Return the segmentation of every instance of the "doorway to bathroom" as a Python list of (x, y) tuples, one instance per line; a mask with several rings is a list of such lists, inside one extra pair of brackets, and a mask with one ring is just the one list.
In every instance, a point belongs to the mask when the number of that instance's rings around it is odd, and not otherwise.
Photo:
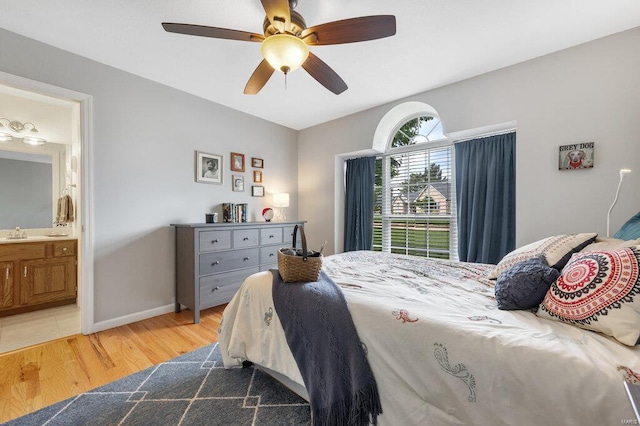
[[(93, 326), (93, 298), (91, 234), (90, 221), (90, 201), (87, 201), (90, 190), (89, 169), (89, 152), (91, 97), (83, 94), (5, 73), (0, 72), (0, 117), (13, 118), (22, 122), (34, 122), (38, 127), (38, 135), (52, 144), (62, 144), (66, 153), (60, 163), (60, 180), (51, 191), (55, 223), (48, 224), (51, 228), (22, 229), (30, 236), (62, 234), (77, 240), (77, 257), (76, 274), (77, 292), (76, 303), (29, 312), (20, 312), (14, 315), (0, 317), (0, 354), (79, 333), (90, 334)], [(72, 222), (61, 224), (56, 220), (55, 201), (65, 195), (71, 195), (75, 215)], [(5, 237), (7, 229), (0, 229), (0, 238)], [(0, 151), (4, 148), (0, 142)]]

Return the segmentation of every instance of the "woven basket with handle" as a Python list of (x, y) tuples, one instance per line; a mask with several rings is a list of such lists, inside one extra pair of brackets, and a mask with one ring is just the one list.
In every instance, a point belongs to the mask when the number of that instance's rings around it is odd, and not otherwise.
[[(308, 251), (306, 239), (303, 227), (296, 225), (293, 234), (293, 248), (282, 248), (278, 250), (278, 269), (284, 283), (299, 282), (317, 282), (322, 265), (322, 254), (318, 252)], [(302, 249), (296, 249), (296, 237), (299, 228), (302, 244)]]

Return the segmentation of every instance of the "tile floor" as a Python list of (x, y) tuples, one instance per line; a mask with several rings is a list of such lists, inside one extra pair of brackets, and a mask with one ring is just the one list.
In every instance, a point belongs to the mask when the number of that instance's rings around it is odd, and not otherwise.
[(80, 309), (76, 304), (72, 304), (28, 313), (4, 317), (0, 317), (0, 354), (10, 351), (79, 333), (81, 329), (80, 320)]

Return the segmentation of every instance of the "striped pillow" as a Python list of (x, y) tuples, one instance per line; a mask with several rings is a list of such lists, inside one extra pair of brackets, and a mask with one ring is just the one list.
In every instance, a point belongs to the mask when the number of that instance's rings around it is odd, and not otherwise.
[(490, 273), (488, 279), (497, 279), (501, 273), (518, 263), (527, 260), (539, 257), (540, 255), (544, 256), (549, 266), (560, 271), (569, 260), (572, 254), (579, 251), (590, 243), (594, 242), (597, 235), (596, 233), (582, 233), (578, 234), (567, 234), (554, 236), (543, 239), (517, 249), (507, 254)]

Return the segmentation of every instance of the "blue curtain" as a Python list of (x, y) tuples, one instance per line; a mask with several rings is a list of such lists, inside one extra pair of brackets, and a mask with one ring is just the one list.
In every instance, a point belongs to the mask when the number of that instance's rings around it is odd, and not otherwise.
[(375, 161), (375, 157), (363, 157), (346, 161), (346, 189), (344, 243), (344, 251), (365, 250), (371, 250), (373, 242), (373, 217), (374, 195)]
[(500, 135), (485, 137), (455, 144), (456, 188), (458, 230), (458, 246), (459, 260), (464, 261), (497, 264), (503, 256), (515, 248), (515, 146), (516, 136), (514, 132)]

